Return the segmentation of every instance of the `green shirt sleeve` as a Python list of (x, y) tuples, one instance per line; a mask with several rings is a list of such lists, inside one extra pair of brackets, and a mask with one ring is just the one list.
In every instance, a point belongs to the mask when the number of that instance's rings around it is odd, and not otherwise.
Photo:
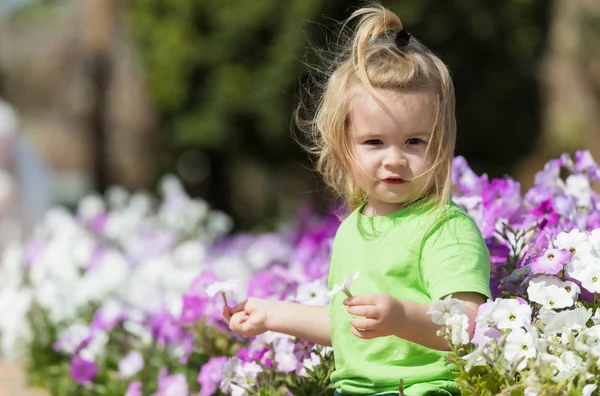
[(453, 293), (464, 292), (478, 292), (487, 298), (491, 298), (489, 285), (490, 277), (490, 259), (489, 252), (481, 233), (474, 221), (465, 213), (458, 210), (447, 215), (436, 223), (426, 235), (422, 245), (420, 268), (423, 283), (433, 301)]

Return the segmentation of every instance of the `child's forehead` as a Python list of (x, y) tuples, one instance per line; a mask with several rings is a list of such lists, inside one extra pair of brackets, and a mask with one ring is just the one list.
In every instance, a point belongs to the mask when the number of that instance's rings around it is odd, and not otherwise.
[(359, 84), (354, 84), (351, 93), (349, 107), (349, 113), (351, 125), (367, 123), (371, 124), (399, 124), (399, 126), (409, 126), (418, 129), (428, 129), (428, 127), (433, 121), (433, 94), (429, 91), (419, 91), (401, 92), (393, 90), (381, 89), (375, 89), (376, 97), (363, 86)]

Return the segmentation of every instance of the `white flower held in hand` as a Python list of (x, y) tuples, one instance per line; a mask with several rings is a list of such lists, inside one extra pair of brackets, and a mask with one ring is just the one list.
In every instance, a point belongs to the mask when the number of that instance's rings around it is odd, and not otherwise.
[(352, 282), (358, 278), (360, 274), (361, 273), (357, 272), (353, 275), (348, 275), (345, 280), (343, 284), (339, 285), (335, 284), (332, 289), (328, 294), (329, 298), (330, 297), (341, 291), (345, 293), (348, 298), (349, 298), (353, 297), (349, 290), (350, 286), (351, 286)]
[(213, 297), (220, 292), (222, 296), (225, 305), (228, 305), (226, 294), (228, 292), (232, 292), (242, 287), (242, 284), (240, 280), (229, 280), (224, 282), (216, 282), (211, 285), (206, 289), (206, 293), (209, 297)]

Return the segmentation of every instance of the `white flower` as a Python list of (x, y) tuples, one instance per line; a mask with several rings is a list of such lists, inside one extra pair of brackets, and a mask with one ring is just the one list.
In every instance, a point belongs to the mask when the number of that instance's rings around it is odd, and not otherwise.
[(467, 372), (471, 370), (472, 367), (479, 366), (483, 366), (487, 364), (487, 361), (485, 357), (485, 352), (484, 347), (481, 346), (477, 348), (472, 352), (462, 357), (463, 360), (466, 360), (466, 364), (465, 368)]
[(449, 295), (441, 300), (436, 300), (429, 309), (427, 313), (431, 315), (433, 322), (439, 325), (444, 325), (449, 318), (454, 315), (460, 314), (465, 311), (465, 306), (463, 301), (453, 298)]
[(592, 246), (589, 241), (589, 237), (587, 233), (581, 232), (577, 229), (574, 229), (569, 232), (570, 233), (562, 232), (558, 234), (554, 243), (555, 247), (560, 249), (564, 249), (569, 251), (575, 255), (579, 255), (584, 253), (588, 253), (592, 250)]
[(494, 323), (501, 329), (514, 329), (529, 325), (531, 322), (532, 311), (530, 306), (526, 304), (521, 304), (517, 299), (497, 299), (491, 315)]
[(540, 394), (540, 390), (536, 388), (530, 387), (528, 387), (524, 389), (524, 396), (536, 396)]
[(533, 337), (531, 332), (527, 332), (524, 330), (519, 328), (511, 331), (511, 333), (507, 335), (504, 350), (504, 356), (507, 361), (513, 364), (517, 364), (517, 369), (521, 370), (525, 368), (530, 358), (535, 358), (537, 354), (534, 337)]
[(107, 345), (109, 338), (108, 333), (104, 331), (95, 331), (92, 336), (91, 340), (84, 348), (79, 351), (79, 355), (83, 358), (89, 361), (94, 362), (101, 356), (104, 354), (106, 345)]
[(595, 293), (600, 293), (600, 259), (595, 259), (594, 265), (589, 265), (584, 269), (580, 272), (577, 275), (576, 279), (580, 281), (582, 287), (590, 292)]
[(574, 174), (567, 177), (566, 181), (565, 192), (576, 199), (577, 206), (586, 208), (589, 207), (591, 200), (591, 187), (589, 178), (585, 175), (581, 174)]
[(593, 321), (595, 326), (600, 324), (600, 308), (597, 308), (594, 314), (591, 318)]
[(254, 362), (248, 362), (243, 364), (242, 368), (245, 375), (255, 381), (256, 381), (257, 377), (259, 373), (263, 372), (263, 368), (257, 363), (253, 361)]
[(549, 309), (559, 309), (573, 306), (575, 299), (573, 298), (572, 291), (574, 287), (571, 283), (567, 284), (556, 277), (550, 276), (540, 276), (531, 280), (527, 289), (527, 292), (531, 301), (538, 303)]
[(464, 345), (469, 344), (469, 339), (468, 328), (469, 324), (468, 317), (464, 314), (455, 314), (450, 317), (446, 322), (446, 334), (450, 340), (451, 344), (455, 346)]
[(538, 315), (538, 323), (543, 325), (544, 334), (549, 335), (574, 330), (578, 331), (582, 328), (586, 327), (586, 323), (590, 318), (592, 313), (592, 309), (578, 308), (557, 312), (548, 308), (542, 307)]
[(104, 201), (101, 196), (95, 195), (88, 195), (81, 199), (78, 206), (77, 212), (85, 222), (93, 220), (97, 216), (103, 213), (106, 209)]
[(316, 280), (308, 283), (303, 283), (298, 287), (295, 300), (302, 304), (319, 306), (320, 305), (327, 305), (329, 301), (327, 287), (324, 281), (320, 280)]
[(131, 351), (120, 361), (118, 365), (121, 378), (128, 378), (138, 373), (144, 366), (144, 361), (142, 355), (139, 351)]
[(345, 293), (348, 297), (352, 297), (352, 295), (349, 290), (351, 285), (355, 279), (356, 280), (359, 276), (360, 274), (361, 273), (357, 272), (355, 274), (346, 276), (345, 281), (340, 285), (335, 284), (327, 295), (329, 297), (330, 297), (341, 291)]
[(597, 385), (595, 384), (589, 384), (585, 385), (582, 391), (582, 396), (589, 396), (597, 389)]
[(206, 294), (210, 297), (214, 297), (218, 292), (222, 293), (233, 292), (239, 289), (242, 285), (240, 280), (229, 280), (222, 282), (216, 282), (209, 286), (206, 290)]

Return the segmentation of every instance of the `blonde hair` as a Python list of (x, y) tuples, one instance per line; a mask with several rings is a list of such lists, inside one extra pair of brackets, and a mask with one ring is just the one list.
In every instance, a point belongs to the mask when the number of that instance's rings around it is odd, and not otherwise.
[(325, 73), (326, 81), (314, 110), (308, 119), (302, 117), (304, 106), (300, 105), (296, 114), (296, 124), (309, 136), (310, 143), (304, 147), (316, 157), (316, 168), (323, 176), (326, 183), (354, 209), (366, 201), (367, 193), (355, 185), (352, 176), (353, 155), (348, 141), (349, 111), (351, 96), (349, 86), (354, 82), (361, 82), (374, 97), (378, 98), (377, 88), (403, 93), (412, 92), (431, 92), (433, 96), (433, 132), (427, 149), (432, 163), (431, 170), (423, 175), (427, 177), (426, 190), (420, 196), (427, 196), (426, 202), (434, 202), (438, 208), (446, 207), (451, 187), (451, 168), (456, 138), (455, 104), (453, 84), (448, 69), (441, 60), (412, 36), (407, 45), (398, 46), (395, 42), (395, 34), (403, 30), (402, 22), (397, 15), (378, 4), (356, 10), (342, 26), (342, 35), (350, 22), (358, 20), (354, 33), (350, 35)]

